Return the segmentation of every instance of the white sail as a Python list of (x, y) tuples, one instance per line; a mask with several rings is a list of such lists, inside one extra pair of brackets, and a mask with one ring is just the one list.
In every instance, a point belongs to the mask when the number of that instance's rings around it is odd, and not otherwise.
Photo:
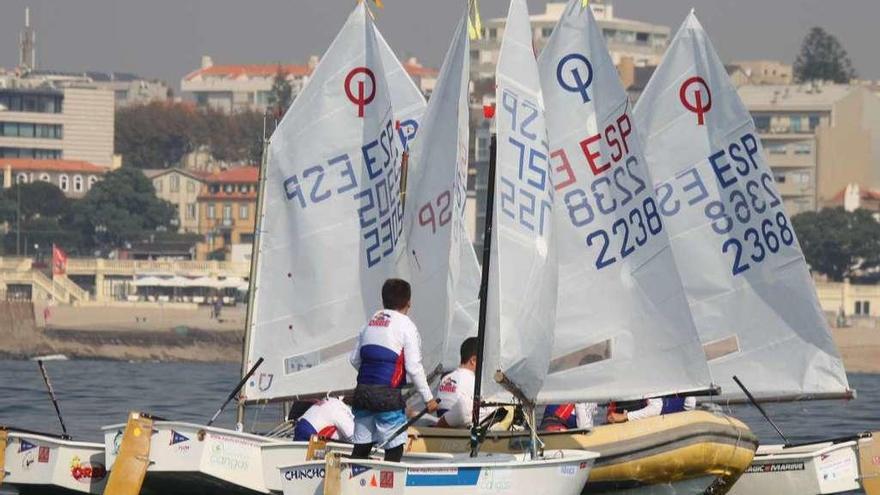
[(548, 162), (548, 150), (543, 98), (532, 42), (532, 32), (525, 0), (511, 0), (496, 72), (496, 104), (497, 156), (493, 226), (482, 383), (484, 397), (497, 396), (502, 392), (495, 380), (499, 371), (510, 383), (508, 389), (530, 401), (535, 399), (547, 373), (552, 345), (556, 307), (557, 271), (553, 238), (553, 190)]
[(848, 385), (844, 369), (821, 310), (803, 256), (770, 169), (762, 154), (760, 136), (701, 25), (692, 12), (674, 39), (664, 59), (641, 96), (635, 111), (636, 125), (645, 137), (645, 153), (659, 201), (658, 208), (672, 240), (672, 246), (714, 381), (721, 386), (724, 397), (738, 398), (743, 395), (731, 377), (737, 375), (758, 398), (795, 398), (813, 395), (845, 395)]
[(357, 333), (370, 314), (380, 306), (380, 288), (385, 279), (394, 275), (402, 249), (402, 210), (399, 196), (401, 151), (379, 43), (364, 3), (358, 4), (315, 70), (310, 81), (274, 132), (268, 151), (256, 275), (253, 314), (247, 357), (248, 365), (260, 357), (266, 360), (244, 391), (247, 400), (272, 399), (353, 387), (356, 373), (346, 359), (354, 346)]
[(471, 243), (464, 229), (464, 204), (466, 197), (468, 158), (468, 137), (469, 42), (467, 28), (467, 11), (458, 25), (422, 123), (420, 134), (430, 138), (417, 140), (411, 150), (404, 225), (413, 295), (412, 317), (419, 329), (422, 338), (423, 364), (428, 373), (439, 365), (446, 369), (453, 369), (459, 362), (458, 349), (463, 339), (476, 334), (476, 322), (480, 271)]
[(386, 82), (391, 96), (392, 105), (394, 109), (395, 125), (400, 145), (403, 150), (408, 150), (412, 145), (419, 129), (419, 124), (426, 108), (426, 102), (424, 96), (407, 72), (377, 27), (374, 25), (375, 32), (384, 69)]
[(555, 235), (559, 265), (559, 291), (553, 359), (540, 398), (542, 402), (598, 401), (639, 398), (711, 388), (709, 372), (669, 244), (666, 226), (660, 216), (638, 135), (632, 121), (629, 101), (590, 8), (578, 0), (570, 0), (539, 60), (545, 102), (551, 159), (557, 202)]

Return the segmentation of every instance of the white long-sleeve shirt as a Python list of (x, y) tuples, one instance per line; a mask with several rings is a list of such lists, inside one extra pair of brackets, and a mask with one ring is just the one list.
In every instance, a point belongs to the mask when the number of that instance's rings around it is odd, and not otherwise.
[(414, 386), (426, 403), (433, 398), (422, 364), (420, 336), (415, 325), (408, 316), (397, 311), (385, 309), (376, 312), (360, 333), (356, 347), (350, 355), (350, 363), (358, 371), (357, 384), (378, 385), (386, 385), (392, 388), (401, 388), (406, 382), (404, 375), (408, 375)]
[(628, 412), (626, 413), (628, 421), (643, 419), (650, 417), (658, 416), (661, 414), (663, 407), (663, 399), (661, 398), (648, 399), (647, 406), (639, 410)]
[[(316, 403), (307, 410), (299, 420), (300, 423), (304, 422), (320, 436), (348, 441), (353, 437), (354, 429), (354, 417), (351, 408), (339, 399), (334, 397), (330, 397)], [(301, 440), (307, 440), (307, 436)]]
[[(443, 412), (441, 416), (448, 426), (455, 428), (470, 426), (472, 422), (473, 398), (475, 383), (475, 373), (469, 369), (460, 367), (442, 378), (438, 387), (437, 397), (440, 401), (439, 410)], [(492, 408), (481, 408), (480, 417), (481, 421), (491, 414)]]

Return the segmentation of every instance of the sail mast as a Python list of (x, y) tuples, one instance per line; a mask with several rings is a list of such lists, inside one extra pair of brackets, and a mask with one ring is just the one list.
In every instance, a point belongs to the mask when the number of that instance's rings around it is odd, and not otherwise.
[[(245, 332), (242, 353), (242, 376), (248, 373), (248, 364), (247, 359), (253, 324), (255, 294), (257, 289), (256, 282), (256, 276), (261, 240), (262, 220), (264, 215), (263, 205), (266, 177), (267, 152), (269, 139), (267, 135), (267, 124), (268, 110), (263, 115), (263, 144), (258, 179), (256, 214), (253, 244), (250, 263), (248, 301), (246, 312)], [(238, 405), (236, 422), (243, 424), (245, 411), (244, 401), (239, 400)]]
[(496, 163), (496, 137), (493, 133), (491, 137), (486, 204), (486, 210), (483, 245), (481, 281), (479, 296), (480, 301), (477, 340), (477, 361), (475, 375), (472, 417), (472, 424), (470, 436), (471, 457), (476, 457), (479, 444), (478, 431), (479, 425), (482, 383), (487, 312), (487, 303), (493, 222)]

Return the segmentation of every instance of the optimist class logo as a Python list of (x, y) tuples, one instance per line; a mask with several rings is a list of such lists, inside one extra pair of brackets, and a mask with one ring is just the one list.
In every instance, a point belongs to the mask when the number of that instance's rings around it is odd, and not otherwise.
[[(349, 72), (345, 79), (344, 87), (347, 98), (358, 107), (358, 117), (363, 118), (365, 106), (370, 104), (375, 97), (376, 91), (376, 81), (374, 73), (368, 67), (357, 67)], [(369, 92), (367, 92), (366, 83), (369, 79)], [(362, 77), (355, 79), (358, 75), (362, 75)]]
[[(576, 53), (572, 53), (563, 57), (558, 64), (556, 74), (559, 85), (565, 90), (571, 92), (580, 93), (583, 103), (587, 103), (591, 101), (587, 90), (591, 85), (593, 78), (593, 69), (591, 64), (585, 56)], [(571, 79), (566, 79), (566, 74), (571, 74)]]
[[(712, 103), (711, 91), (704, 79), (698, 76), (694, 76), (686, 80), (681, 86), (679, 95), (682, 105), (689, 111), (697, 114), (698, 125), (704, 125), (704, 114), (708, 113), (711, 109)], [(703, 91), (705, 91), (705, 102), (703, 99)], [(694, 91), (688, 91), (695, 86)], [(689, 99), (689, 95), (692, 95), (692, 99)]]

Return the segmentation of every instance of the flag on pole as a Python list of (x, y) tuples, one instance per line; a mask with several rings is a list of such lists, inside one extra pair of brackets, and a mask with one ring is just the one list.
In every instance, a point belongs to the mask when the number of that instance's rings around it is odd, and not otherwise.
[(52, 249), (52, 271), (53, 275), (63, 275), (66, 273), (67, 263), (68, 256), (61, 248), (53, 244)]

